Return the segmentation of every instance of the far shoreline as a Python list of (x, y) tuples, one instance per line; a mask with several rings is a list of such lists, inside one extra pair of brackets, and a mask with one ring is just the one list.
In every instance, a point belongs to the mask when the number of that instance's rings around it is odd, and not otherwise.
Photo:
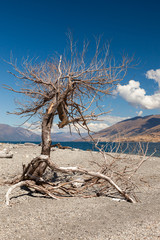
[[(115, 152), (117, 148), (119, 148), (118, 152), (121, 153), (132, 154), (137, 155), (142, 153), (139, 152), (140, 148), (143, 148), (145, 153), (146, 148), (148, 149), (146, 155), (149, 156), (153, 154), (155, 152), (154, 156), (156, 157), (160, 157), (160, 143), (158, 142), (121, 142), (121, 144), (118, 143), (120, 142), (99, 142), (98, 145), (99, 148), (106, 152)], [(85, 151), (99, 151), (95, 146), (93, 142), (83, 141), (76, 142), (74, 141), (67, 142), (67, 141), (60, 142), (62, 141), (58, 141), (56, 142), (52, 142), (52, 145), (59, 143), (60, 143), (62, 147), (69, 147), (72, 149), (79, 149)], [(34, 146), (40, 146), (41, 141), (0, 141), (0, 148), (5, 144), (10, 145), (8, 144), (15, 145)], [(155, 151), (156, 148), (156, 153)]]

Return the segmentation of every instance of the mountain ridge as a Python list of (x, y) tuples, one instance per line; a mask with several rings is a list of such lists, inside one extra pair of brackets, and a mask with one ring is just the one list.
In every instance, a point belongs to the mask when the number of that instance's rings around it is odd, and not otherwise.
[(29, 130), (21, 127), (13, 127), (7, 124), (0, 124), (0, 141), (40, 141), (40, 136), (37, 134), (36, 134)]
[[(160, 142), (160, 115), (152, 115), (141, 117), (135, 117), (130, 119), (126, 119), (100, 131), (99, 131), (91, 136), (96, 140), (103, 141), (117, 141), (115, 142), (122, 141), (133, 141), (140, 142), (138, 141), (151, 142)], [(0, 141), (24, 141), (41, 142), (41, 136), (35, 133), (30, 130), (20, 127), (13, 127), (9, 125), (5, 124), (0, 124)], [(75, 133), (71, 135), (68, 133), (59, 132), (57, 133), (52, 133), (51, 135), (52, 141), (58, 142), (77, 141), (84, 141), (81, 139), (79, 139), (79, 135)], [(84, 139), (87, 141), (92, 141), (88, 136)]]
[[(25, 141), (36, 142), (41, 142), (41, 135), (37, 134), (32, 131), (22, 127), (14, 127), (7, 124), (0, 124), (0, 141), (6, 141), (21, 142)], [(79, 135), (75, 133), (74, 132), (71, 136), (69, 133), (59, 132), (57, 133), (51, 133), (51, 135), (52, 141), (59, 142), (72, 141), (76, 139)]]
[[(135, 117), (130, 119), (126, 119), (100, 131), (92, 135), (92, 136), (95, 140), (104, 141), (118, 141), (116, 142), (123, 141), (134, 141), (139, 142), (137, 141), (156, 142), (160, 142), (160, 115), (156, 114), (158, 115), (150, 115), (142, 117)], [(89, 139), (87, 136), (86, 140), (89, 141)]]

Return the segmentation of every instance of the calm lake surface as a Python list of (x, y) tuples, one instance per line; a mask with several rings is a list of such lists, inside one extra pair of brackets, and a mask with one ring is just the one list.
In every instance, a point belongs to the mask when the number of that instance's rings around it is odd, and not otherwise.
[[(106, 142), (100, 142), (99, 144), (98, 142), (98, 147), (102, 149), (107, 152), (120, 152), (128, 154), (142, 154), (146, 153), (146, 155), (150, 155), (154, 153), (154, 155), (152, 156), (160, 157), (160, 143), (149, 143), (141, 142), (143, 143), (129, 142), (120, 143)], [(92, 142), (61, 142), (59, 143), (63, 146), (68, 146), (72, 148), (80, 149), (85, 151), (87, 150), (98, 151), (98, 150)], [(6, 141), (8, 142), (3, 141), (3, 143), (22, 144), (27, 143), (25, 142), (18, 142)], [(39, 142), (33, 142), (31, 143), (40, 144), (40, 142)], [(57, 142), (52, 142), (52, 144), (55, 144), (59, 142)]]

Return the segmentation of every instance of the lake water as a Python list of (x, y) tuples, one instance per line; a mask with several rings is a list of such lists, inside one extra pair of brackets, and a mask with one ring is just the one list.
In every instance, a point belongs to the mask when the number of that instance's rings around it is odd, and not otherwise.
[[(146, 155), (150, 155), (154, 153), (155, 151), (154, 156), (159, 157), (160, 157), (160, 143), (148, 143), (142, 142), (141, 144), (133, 142), (126, 143), (126, 142), (119, 144), (120, 143), (115, 143), (107, 142), (109, 143), (104, 142), (100, 142), (97, 146), (107, 152), (121, 152), (129, 154), (143, 154), (143, 152), (146, 152)], [(85, 151), (87, 150), (98, 151), (98, 150), (92, 142), (61, 142), (59, 143), (63, 146), (70, 146), (68, 147), (80, 149)], [(2, 141), (5, 143), (19, 144), (20, 143), (22, 144), (26, 142), (11, 142), (13, 141), (8, 142)], [(31, 143), (40, 144), (40, 142), (39, 142), (33, 142)], [(52, 142), (52, 144), (55, 144), (59, 142), (57, 142)]]

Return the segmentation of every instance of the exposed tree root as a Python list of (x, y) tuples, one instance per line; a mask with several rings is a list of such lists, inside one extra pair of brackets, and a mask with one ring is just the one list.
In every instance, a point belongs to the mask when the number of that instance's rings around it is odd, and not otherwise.
[[(132, 198), (117, 185), (111, 178), (99, 172), (88, 171), (88, 170), (82, 168), (76, 167), (58, 167), (49, 159), (51, 158), (49, 158), (45, 160), (48, 165), (51, 169), (55, 171), (68, 172), (73, 172), (77, 173), (76, 172), (85, 174), (91, 176), (101, 179), (103, 179), (105, 180), (119, 192), (126, 200), (132, 203), (135, 203), (135, 200)], [(42, 157), (43, 159), (43, 156)]]
[(55, 196), (49, 191), (44, 187), (40, 185), (37, 185), (34, 181), (28, 180), (24, 180), (26, 181), (21, 181), (11, 186), (8, 190), (5, 197), (6, 199), (6, 205), (9, 206), (10, 204), (10, 195), (12, 191), (16, 188), (20, 187), (25, 186), (29, 188), (34, 189), (42, 193), (43, 194), (47, 195), (52, 198), (57, 200), (58, 198)]
[[(12, 186), (8, 189), (6, 196), (6, 205), (9, 205), (10, 201), (10, 195), (13, 190), (18, 187), (26, 186), (48, 196), (52, 197), (53, 199), (57, 199), (67, 197), (71, 197), (75, 196), (84, 197), (113, 196), (121, 196), (121, 198), (129, 202), (134, 203), (136, 202), (136, 198), (131, 197), (129, 193), (132, 191), (131, 186), (128, 187), (127, 184), (123, 178), (123, 174), (116, 173), (117, 179), (116, 177), (117, 182), (113, 180), (112, 176), (106, 176), (107, 169), (107, 165), (106, 167), (103, 166), (100, 170), (96, 172), (87, 170), (83, 168), (77, 167), (59, 167), (53, 163), (47, 155), (41, 155), (30, 162), (27, 167), (24, 166), (22, 175), (17, 184), (17, 182)], [(37, 166), (43, 162), (47, 164), (47, 166), (54, 172), (68, 173), (69, 177), (68, 179), (63, 178), (58, 181), (53, 182), (48, 180), (44, 180), (43, 178), (30, 175), (28, 171), (32, 166), (34, 170), (34, 166), (38, 167)], [(120, 187), (119, 183), (117, 183), (119, 179), (124, 181), (124, 188)], [(79, 175), (73, 175), (75, 174), (81, 174)], [(72, 178), (76, 176), (78, 178)]]
[(18, 187), (24, 186), (25, 184), (24, 180), (23, 182), (19, 182), (10, 187), (7, 192), (5, 198), (6, 196), (6, 205), (9, 205), (10, 200), (9, 196), (14, 189)]

